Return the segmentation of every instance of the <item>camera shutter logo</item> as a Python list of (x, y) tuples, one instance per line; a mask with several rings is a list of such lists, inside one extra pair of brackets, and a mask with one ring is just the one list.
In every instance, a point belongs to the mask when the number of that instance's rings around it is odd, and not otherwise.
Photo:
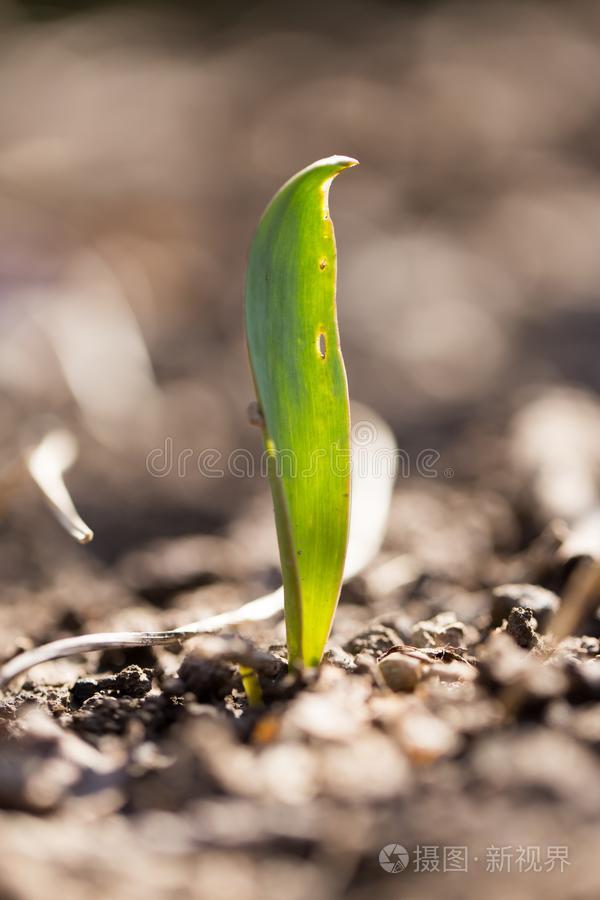
[(403, 871), (407, 868), (409, 861), (409, 853), (401, 844), (388, 844), (382, 848), (379, 854), (379, 864), (386, 872), (395, 874)]

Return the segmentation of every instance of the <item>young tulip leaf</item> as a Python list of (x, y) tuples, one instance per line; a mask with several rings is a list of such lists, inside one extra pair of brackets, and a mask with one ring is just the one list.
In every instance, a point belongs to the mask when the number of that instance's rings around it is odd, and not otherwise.
[(291, 666), (319, 664), (339, 597), (348, 535), (350, 499), (350, 459), (349, 408), (346, 376), (340, 348), (335, 303), (336, 275), (336, 245), (328, 207), (329, 188), (336, 174), (357, 163), (351, 158), (336, 156), (317, 162), (298, 173), (279, 190), (263, 214), (251, 247), (246, 284), (246, 323), (248, 347), (262, 423), (275, 516), (283, 578), (288, 649)]

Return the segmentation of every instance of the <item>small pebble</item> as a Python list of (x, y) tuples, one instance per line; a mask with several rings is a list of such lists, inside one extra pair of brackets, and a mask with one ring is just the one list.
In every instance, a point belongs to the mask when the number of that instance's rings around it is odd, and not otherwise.
[(144, 696), (152, 689), (152, 669), (143, 669), (136, 665), (132, 665), (125, 668), (117, 674), (95, 679), (90, 678), (78, 679), (70, 689), (70, 699), (73, 706), (79, 708), (95, 694), (104, 693), (113, 696), (140, 698)]
[(395, 692), (410, 692), (414, 690), (419, 681), (423, 678), (425, 666), (423, 662), (400, 652), (393, 652), (383, 658), (378, 664), (378, 668), (387, 686)]
[(377, 625), (356, 635), (347, 642), (344, 646), (344, 650), (354, 655), (364, 652), (370, 653), (374, 655), (382, 653), (390, 649), (398, 644), (400, 639), (398, 634), (390, 628), (383, 625)]
[(531, 609), (520, 607), (515, 607), (509, 614), (506, 626), (506, 631), (515, 641), (519, 646), (525, 649), (531, 649), (539, 644), (539, 638), (536, 632), (537, 626), (537, 621), (534, 617)]
[(539, 631), (544, 632), (547, 627), (552, 616), (558, 609), (560, 605), (560, 599), (556, 594), (539, 586), (527, 584), (505, 584), (495, 588), (492, 592), (491, 614), (493, 627), (499, 627), (509, 616), (511, 611), (516, 607), (523, 607), (531, 610), (537, 621)]
[(425, 708), (421, 709), (407, 710), (403, 718), (398, 724), (396, 734), (403, 749), (409, 758), (417, 765), (427, 765), (445, 756), (449, 756), (458, 751), (461, 743), (460, 738), (452, 727), (444, 721), (431, 714)]
[(445, 646), (457, 648), (470, 646), (478, 640), (478, 633), (476, 629), (457, 620), (456, 615), (452, 612), (443, 612), (428, 620), (417, 622), (412, 629), (411, 641), (414, 646), (423, 648)]
[(449, 662), (437, 662), (432, 664), (429, 671), (429, 676), (436, 676), (443, 682), (447, 683), (464, 682), (470, 682), (475, 680), (477, 676), (477, 669), (472, 665), (467, 662), (462, 662), (458, 660), (453, 660)]

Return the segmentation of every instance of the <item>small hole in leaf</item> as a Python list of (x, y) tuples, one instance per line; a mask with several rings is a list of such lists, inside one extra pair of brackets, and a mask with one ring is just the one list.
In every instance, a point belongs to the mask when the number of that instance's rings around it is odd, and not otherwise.
[(327, 259), (324, 257), (320, 259), (319, 266), (320, 269), (323, 270), (327, 267)]
[(322, 359), (325, 359), (326, 355), (326, 335), (323, 333), (319, 333), (317, 343), (318, 347), (318, 351)]

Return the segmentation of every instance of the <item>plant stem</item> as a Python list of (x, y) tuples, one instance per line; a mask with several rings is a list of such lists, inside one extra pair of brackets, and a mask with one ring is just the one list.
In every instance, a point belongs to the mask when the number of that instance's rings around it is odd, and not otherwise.
[(262, 691), (257, 673), (255, 669), (245, 666), (240, 666), (239, 669), (243, 685), (248, 701), (250, 707), (258, 709), (264, 706), (263, 696)]

